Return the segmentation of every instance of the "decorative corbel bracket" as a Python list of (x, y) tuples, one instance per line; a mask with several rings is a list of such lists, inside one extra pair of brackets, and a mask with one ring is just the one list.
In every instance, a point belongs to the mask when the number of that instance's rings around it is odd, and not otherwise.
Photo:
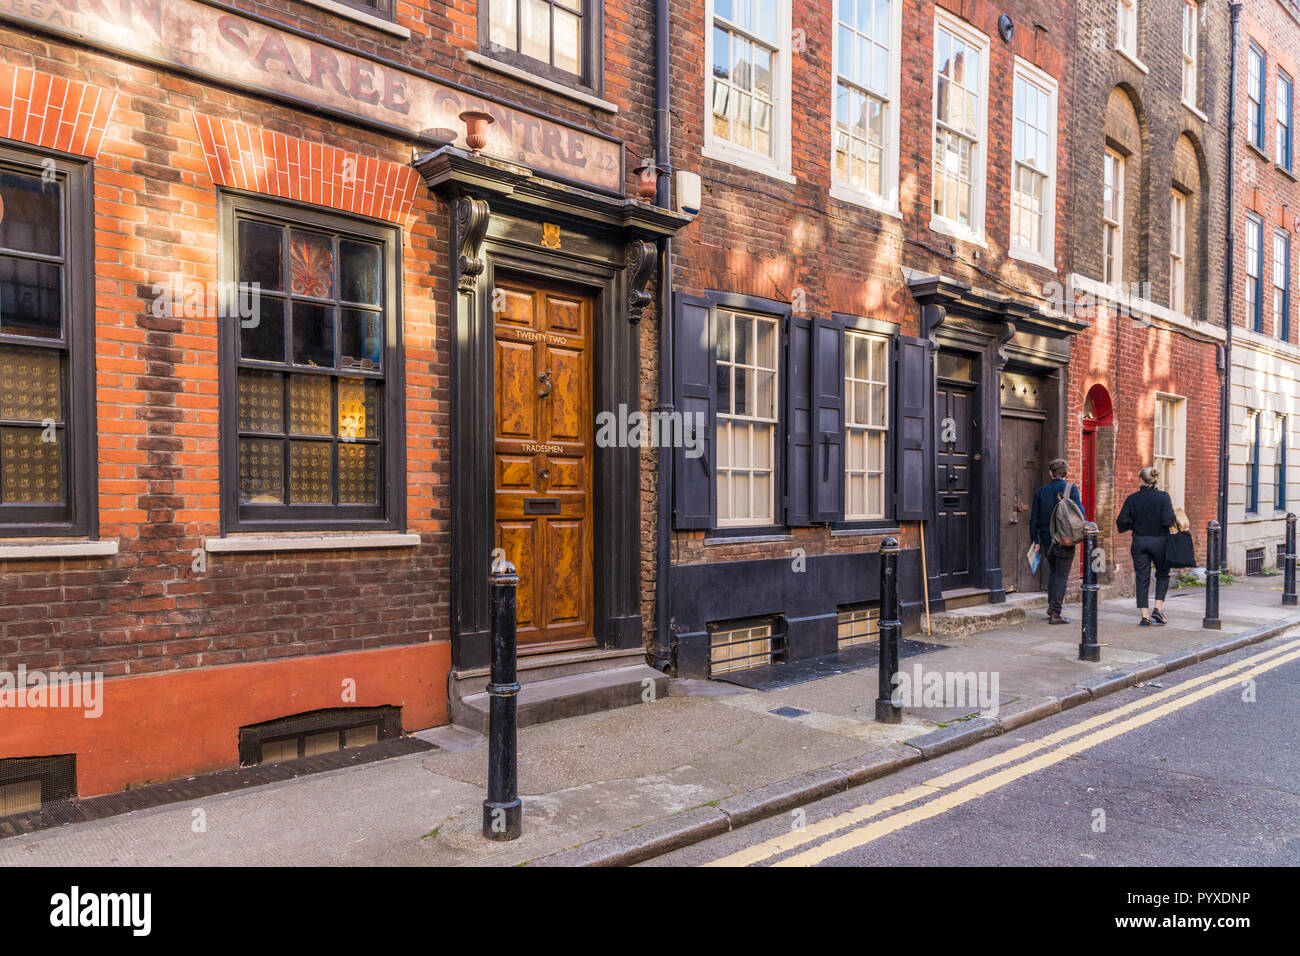
[(485, 270), (485, 261), (482, 255), (482, 247), (490, 220), (490, 207), (485, 200), (462, 196), (456, 200), (455, 209), (456, 228), (460, 246), (458, 265), (458, 291), (465, 295), (474, 292), (477, 279)]
[(651, 302), (652, 297), (645, 289), (653, 269), (655, 261), (655, 247), (653, 243), (643, 240), (635, 240), (628, 244), (625, 257), (626, 267), (628, 318), (631, 324), (638, 324), (642, 317), (644, 307)]

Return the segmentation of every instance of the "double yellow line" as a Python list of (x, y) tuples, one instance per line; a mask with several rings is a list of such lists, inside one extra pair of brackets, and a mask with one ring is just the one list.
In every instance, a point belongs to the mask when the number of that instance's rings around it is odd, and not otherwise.
[[(884, 798), (746, 848), (703, 865), (710, 866), (748, 866), (815, 843), (811, 848), (775, 862), (776, 866), (809, 866), (863, 846), (912, 824), (929, 819), (1111, 739), (1138, 728), (1256, 676), (1300, 658), (1300, 640), (1295, 640), (1075, 724), (1069, 727), (935, 777)], [(871, 822), (866, 822), (926, 798), (926, 802)], [(991, 775), (952, 790), (958, 784), (987, 773)]]

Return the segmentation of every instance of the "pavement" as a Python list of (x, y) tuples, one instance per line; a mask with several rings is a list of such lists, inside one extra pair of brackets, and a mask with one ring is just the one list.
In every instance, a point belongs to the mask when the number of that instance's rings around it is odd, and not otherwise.
[(764, 692), (694, 681), (673, 681), (669, 696), (622, 709), (527, 727), (519, 733), (519, 789), (524, 805), (524, 836), (508, 843), (486, 842), (479, 833), (488, 755), (482, 738), (445, 727), (418, 735), (442, 748), (0, 840), (0, 866), (193, 865), (406, 865), (419, 866), (633, 864), (885, 776), (1039, 720), (1059, 718), (1060, 711), (1245, 644), (1262, 641), (1300, 623), (1298, 609), (1280, 607), (1280, 577), (1246, 579), (1221, 590), (1221, 631), (1203, 630), (1204, 590), (1171, 590), (1165, 628), (1139, 628), (1131, 596), (1100, 602), (1101, 663), (1077, 661), (1079, 607), (1066, 605), (1071, 626), (1049, 626), (1040, 610), (1021, 625), (959, 637), (933, 638), (940, 648), (902, 661), (903, 672), (978, 673), (997, 680), (998, 708), (986, 714), (976, 702), (960, 706), (906, 707), (898, 725), (875, 722), (876, 669), (869, 667)]

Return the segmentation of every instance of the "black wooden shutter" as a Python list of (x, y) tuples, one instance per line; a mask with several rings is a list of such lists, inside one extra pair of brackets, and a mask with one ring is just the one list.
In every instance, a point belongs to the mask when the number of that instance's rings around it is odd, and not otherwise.
[(714, 403), (716, 375), (716, 348), (712, 309), (707, 301), (678, 294), (676, 298), (673, 366), (674, 370), (674, 404), (683, 421), (684, 434), (696, 432), (701, 414), (705, 430), (698, 440), (702, 443), (703, 455), (688, 457), (686, 448), (679, 445), (673, 450), (675, 527), (681, 529), (706, 529), (714, 527), (716, 514), (715, 447), (716, 421)]
[(930, 343), (924, 339), (900, 336), (896, 341), (893, 390), (896, 397), (893, 433), (890, 437), (895, 445), (895, 519), (900, 520), (926, 520), (933, 497), (931, 431), (934, 386), (931, 371)]
[(812, 447), (813, 443), (812, 356), (813, 319), (791, 315), (786, 320), (787, 333), (785, 347), (786, 376), (785, 427), (786, 432), (785, 481), (785, 523), (790, 526), (806, 526), (812, 524)]
[(811, 520), (818, 523), (841, 521), (844, 516), (844, 427), (845, 337), (840, 321), (816, 319), (813, 326), (812, 343), (812, 387), (813, 425), (811, 467)]

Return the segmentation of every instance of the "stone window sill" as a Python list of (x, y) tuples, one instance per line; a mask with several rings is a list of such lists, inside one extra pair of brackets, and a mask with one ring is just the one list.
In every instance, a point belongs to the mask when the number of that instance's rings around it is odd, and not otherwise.
[(418, 547), (422, 541), (418, 534), (389, 533), (312, 534), (283, 533), (275, 534), (243, 535), (221, 538), (204, 538), (204, 550), (209, 553), (260, 553), (284, 551), (374, 549)]
[(340, 17), (347, 18), (376, 30), (386, 32), (403, 39), (410, 39), (411, 34), (410, 30), (384, 18), (333, 0), (302, 0), (308, 4), (323, 9)]
[(118, 540), (93, 541), (78, 539), (0, 539), (0, 561), (9, 560), (37, 560), (50, 559), (107, 557), (117, 554), (119, 550)]

